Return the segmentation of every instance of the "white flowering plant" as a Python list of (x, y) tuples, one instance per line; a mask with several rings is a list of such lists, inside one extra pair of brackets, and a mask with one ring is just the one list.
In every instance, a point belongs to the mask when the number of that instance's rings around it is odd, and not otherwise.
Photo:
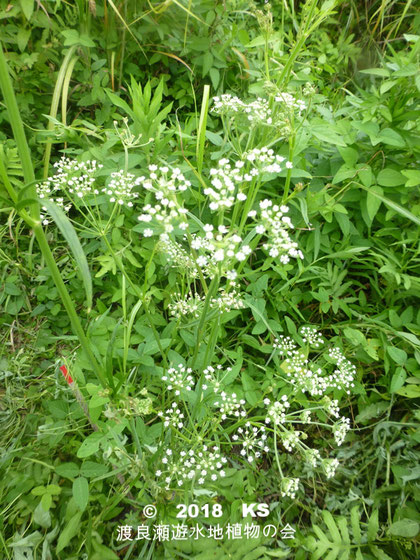
[[(280, 334), (284, 328), (268, 302), (271, 294), (267, 282), (255, 291), (253, 284), (256, 269), (281, 271), (281, 279), (302, 266), (304, 258), (286, 193), (277, 193), (273, 186), (284, 183), (284, 170), (290, 179), (293, 162), (270, 147), (250, 147), (239, 155), (231, 154), (199, 174), (172, 161), (149, 164), (146, 172), (113, 171), (104, 177), (101, 164), (94, 161), (77, 162), (64, 158), (56, 164), (57, 173), (37, 187), (39, 199), (52, 199), (80, 225), (76, 212), (83, 216), (85, 227), (102, 239), (122, 276), (123, 325), (115, 324), (114, 339), (122, 331), (122, 346), (106, 350), (109, 386), (105, 393), (92, 393), (94, 418), (104, 435), (100, 445), (105, 458), (126, 476), (131, 476), (134, 489), (147, 487), (156, 499), (166, 501), (173, 493), (220, 496), (238, 471), (262, 479), (275, 477), (280, 497), (296, 500), (304, 489), (302, 482), (311, 472), (331, 479), (340, 465), (334, 453), (319, 445), (317, 431), (329, 432), (336, 447), (342, 445), (350, 428), (350, 420), (340, 413), (339, 401), (354, 388), (355, 367), (344, 357), (340, 346), (327, 345), (321, 333), (313, 326), (304, 326), (291, 337)], [(140, 283), (132, 275), (123, 251), (115, 251), (115, 223), (121, 213), (130, 236), (139, 235), (142, 248), (138, 255), (147, 255), (145, 270)], [(214, 111), (221, 115), (240, 113), (251, 122), (273, 113), (262, 99), (250, 104), (214, 99)], [(258, 351), (246, 357), (240, 339), (223, 342), (231, 324), (242, 333), (247, 344), (259, 334)], [(306, 105), (292, 96), (282, 96), (289, 110), (301, 115)], [(136, 337), (131, 330), (141, 308), (143, 312)], [(300, 464), (292, 470), (287, 457), (298, 454)], [(160, 269), (170, 282), (155, 284)], [(132, 395), (138, 382), (144, 399)], [(112, 363), (118, 364), (119, 371), (112, 373)], [(111, 440), (117, 426), (120, 436)], [(130, 346), (141, 339), (136, 351)]]

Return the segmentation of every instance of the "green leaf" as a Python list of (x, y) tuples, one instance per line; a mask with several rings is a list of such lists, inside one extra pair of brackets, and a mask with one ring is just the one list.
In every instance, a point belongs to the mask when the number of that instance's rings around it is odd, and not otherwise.
[(398, 348), (392, 346), (388, 346), (387, 351), (390, 356), (393, 360), (393, 361), (399, 365), (404, 365), (407, 360), (407, 354), (405, 351)]
[(366, 206), (368, 215), (371, 223), (376, 215), (382, 203), (382, 201), (374, 194), (376, 193), (382, 195), (383, 191), (381, 187), (375, 185), (370, 187), (367, 193)]
[(85, 289), (88, 311), (88, 313), (92, 306), (92, 281), (86, 257), (75, 230), (70, 221), (60, 207), (49, 200), (44, 200), (43, 198), (42, 203), (46, 208), (48, 212), (53, 219), (69, 246), (78, 267)]
[(212, 69), (211, 67), (209, 73), (213, 88), (216, 91), (218, 87), (220, 80), (220, 74), (219, 70), (213, 67)]
[(81, 511), (84, 511), (87, 505), (89, 498), (89, 485), (87, 479), (83, 477), (79, 477), (73, 482), (73, 486), (72, 491), (75, 502)]
[(397, 147), (405, 147), (405, 142), (401, 135), (394, 130), (389, 128), (384, 128), (386, 129), (381, 130), (378, 135), (376, 139), (372, 144), (375, 145), (380, 142), (389, 145)]
[(17, 42), (19, 50), (22, 52), (24, 51), (28, 42), (29, 38), (31, 34), (31, 30), (21, 27), (18, 32), (17, 35)]
[(389, 530), (390, 534), (397, 536), (408, 538), (412, 538), (416, 537), (419, 532), (420, 526), (418, 522), (408, 518), (404, 518), (392, 524)]
[(372, 194), (381, 200), (390, 208), (401, 215), (401, 216), (410, 220), (420, 226), (420, 218), (419, 218), (403, 207), (384, 196), (381, 195), (359, 184), (359, 187), (368, 192), (372, 192)]
[(348, 258), (348, 257), (359, 253), (370, 249), (370, 247), (351, 247), (351, 248), (333, 253), (328, 254), (324, 256), (317, 260), (319, 261), (325, 258)]
[(365, 69), (358, 71), (361, 73), (375, 76), (388, 77), (390, 76), (390, 71), (385, 68), (371, 68), (369, 69)]
[(397, 367), (395, 372), (391, 380), (390, 387), (390, 393), (394, 393), (398, 391), (403, 386), (407, 376), (406, 372), (403, 368), (399, 367)]
[(59, 476), (67, 478), (73, 478), (77, 477), (79, 473), (79, 466), (72, 462), (66, 462), (68, 463), (63, 463), (57, 466), (55, 469), (56, 472)]
[(89, 478), (101, 476), (107, 473), (109, 470), (107, 466), (103, 464), (97, 463), (93, 461), (86, 461), (81, 464), (80, 470), (80, 474), (85, 477)]
[(375, 510), (369, 519), (368, 525), (367, 534), (368, 541), (373, 541), (377, 538), (376, 537), (379, 527), (378, 514), (378, 510)]
[(33, 13), (34, 9), (35, 0), (20, 0), (20, 5), (25, 17), (28, 21), (30, 20)]
[(420, 398), (420, 386), (418, 385), (408, 385), (396, 391), (396, 394), (409, 398)]
[(48, 511), (50, 508), (52, 504), (52, 495), (48, 493), (46, 493), (42, 496), (40, 504), (44, 510), (44, 511)]
[(349, 327), (344, 329), (344, 334), (347, 339), (355, 346), (360, 346), (358, 345), (366, 346), (367, 342), (365, 336), (361, 331)]
[(390, 186), (388, 187), (398, 186), (404, 184), (405, 180), (404, 176), (398, 171), (394, 169), (390, 168), (386, 168), (381, 170), (378, 174), (377, 179), (378, 184), (382, 186)]
[(376, 545), (371, 545), (370, 548), (371, 551), (377, 560), (393, 560), (393, 558), (392, 558)]
[(99, 443), (103, 438), (102, 434), (98, 433), (93, 433), (88, 436), (82, 443), (77, 452), (77, 457), (84, 458), (89, 456), (95, 453), (99, 450)]
[(40, 502), (34, 511), (33, 518), (34, 523), (35, 523), (46, 529), (50, 527), (51, 525), (51, 516), (49, 510), (45, 510), (41, 502)]
[(256, 405), (260, 398), (260, 393), (258, 390), (258, 386), (251, 376), (245, 372), (242, 372), (241, 378), (246, 400), (248, 401), (251, 406)]
[(322, 513), (325, 522), (334, 540), (334, 542), (339, 543), (341, 542), (341, 537), (337, 526), (331, 514), (328, 510), (323, 510)]
[(346, 144), (341, 136), (336, 132), (334, 127), (330, 125), (326, 124), (316, 124), (312, 125), (310, 130), (314, 136), (323, 142), (326, 142), (337, 146), (341, 146), (345, 147)]
[(420, 171), (418, 170), (402, 170), (401, 172), (407, 179), (406, 183), (405, 184), (406, 187), (413, 187), (419, 185), (420, 185)]
[(63, 550), (69, 544), (73, 537), (77, 535), (80, 530), (80, 521), (82, 516), (82, 512), (78, 512), (69, 520), (64, 528), (60, 534), (57, 544), (57, 548), (56, 550), (57, 554)]
[(389, 407), (389, 403), (381, 401), (380, 402), (371, 404), (366, 407), (362, 408), (360, 413), (356, 416), (355, 420), (357, 423), (361, 423), (366, 422), (371, 419), (382, 415), (385, 410)]
[(203, 79), (206, 76), (213, 64), (213, 55), (208, 50), (203, 56), (203, 62), (202, 75)]
[(357, 544), (361, 543), (361, 535), (360, 520), (360, 516), (359, 511), (357, 506), (354, 506), (351, 510), (351, 523), (353, 534), (355, 540)]

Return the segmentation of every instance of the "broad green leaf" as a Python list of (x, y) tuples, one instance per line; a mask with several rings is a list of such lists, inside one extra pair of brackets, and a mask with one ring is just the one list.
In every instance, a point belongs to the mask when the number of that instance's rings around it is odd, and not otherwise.
[(367, 191), (368, 192), (372, 192), (373, 195), (381, 200), (390, 208), (399, 214), (403, 217), (410, 220), (420, 226), (420, 219), (405, 208), (396, 203), (388, 198), (363, 186), (359, 184), (359, 187)]
[(381, 130), (378, 135), (376, 139), (372, 144), (375, 145), (380, 142), (391, 146), (400, 147), (405, 147), (405, 142), (401, 135), (394, 130), (389, 128), (384, 128), (386, 129)]
[(80, 530), (80, 523), (82, 515), (82, 512), (78, 512), (69, 520), (60, 534), (57, 544), (57, 548), (56, 550), (57, 554), (63, 550), (77, 534)]
[(393, 361), (399, 365), (404, 365), (407, 359), (407, 353), (403, 350), (392, 346), (388, 346), (387, 351), (390, 356), (393, 360)]
[(24, 51), (28, 42), (29, 38), (31, 34), (31, 30), (21, 27), (18, 32), (17, 35), (17, 42), (19, 50), (22, 52)]
[(407, 385), (396, 391), (396, 394), (409, 398), (420, 398), (420, 386), (418, 385)]
[(369, 405), (361, 409), (361, 412), (356, 416), (355, 421), (358, 423), (362, 423), (377, 417), (383, 414), (385, 410), (387, 410), (389, 406), (389, 403), (381, 401), (380, 402)]
[(219, 70), (213, 67), (212, 69), (211, 67), (209, 73), (213, 88), (216, 91), (218, 87), (220, 80), (220, 74)]
[(75, 230), (73, 226), (68, 218), (61, 208), (49, 200), (42, 199), (42, 203), (46, 208), (48, 212), (51, 216), (67, 242), (75, 260), (82, 278), (85, 289), (88, 311), (92, 308), (92, 281), (86, 257)]
[(403, 386), (405, 381), (407, 377), (407, 375), (404, 369), (400, 367), (398, 367), (392, 377), (390, 385), (390, 393), (394, 393), (398, 391)]
[(351, 248), (333, 253), (328, 254), (318, 259), (318, 261), (323, 259), (326, 258), (330, 259), (333, 258), (347, 258), (351, 256), (367, 250), (371, 248), (369, 247), (351, 247)]
[(213, 64), (213, 55), (208, 50), (203, 56), (203, 58), (202, 77), (205, 77), (210, 70)]
[(107, 466), (103, 464), (92, 461), (86, 461), (81, 464), (80, 470), (80, 474), (85, 477), (90, 478), (101, 476), (107, 473), (109, 470)]
[(342, 539), (341, 538), (338, 528), (334, 519), (331, 513), (327, 510), (323, 510), (322, 513), (325, 522), (331, 534), (331, 535), (336, 543), (340, 543)]
[(359, 330), (348, 327), (343, 331), (346, 338), (355, 346), (361, 345), (366, 347), (367, 343), (366, 338), (364, 334), (360, 331)]
[(82, 443), (77, 452), (77, 457), (84, 458), (89, 456), (95, 453), (99, 450), (99, 443), (103, 438), (102, 434), (98, 433), (93, 433), (88, 436)]
[(405, 170), (400, 171), (407, 179), (406, 183), (405, 184), (406, 187), (413, 187), (419, 185), (420, 185), (420, 170), (414, 170), (409, 169)]
[(376, 193), (382, 195), (383, 191), (381, 187), (375, 185), (370, 187), (367, 193), (366, 204), (367, 212), (371, 223), (376, 215), (382, 203), (382, 201), (374, 194)]
[(390, 71), (385, 68), (368, 68), (370, 69), (365, 69), (358, 71), (361, 73), (376, 76), (385, 77), (389, 77), (390, 75)]
[(406, 518), (400, 520), (393, 523), (389, 529), (390, 534), (401, 537), (412, 538), (416, 537), (420, 530), (420, 526), (418, 522), (411, 519)]
[(45, 511), (48, 511), (50, 508), (52, 504), (52, 496), (50, 493), (46, 493), (42, 496), (40, 504)]
[(41, 502), (40, 502), (36, 508), (35, 508), (33, 516), (33, 521), (37, 524), (46, 529), (50, 527), (51, 525), (51, 516), (49, 510), (45, 510)]
[(394, 169), (390, 168), (386, 168), (381, 170), (378, 174), (377, 179), (378, 184), (382, 186), (390, 186), (388, 187), (398, 186), (404, 184), (405, 180), (404, 176), (398, 171)]
[(74, 480), (72, 489), (73, 495), (75, 502), (81, 511), (84, 511), (87, 505), (89, 498), (89, 485), (87, 479), (83, 477), (79, 477)]
[(395, 560), (392, 558), (376, 545), (370, 545), (370, 550), (373, 554), (377, 560)]
[(20, 5), (25, 17), (28, 21), (30, 20), (34, 10), (35, 0), (20, 0)]
[(323, 142), (336, 145), (345, 147), (346, 145), (343, 139), (335, 130), (333, 126), (326, 124), (316, 124), (311, 126), (310, 130), (315, 137)]
[(62, 477), (69, 478), (73, 478), (77, 477), (79, 473), (79, 469), (78, 465), (73, 462), (66, 462), (68, 463), (63, 463), (59, 465), (55, 468), (57, 474)]

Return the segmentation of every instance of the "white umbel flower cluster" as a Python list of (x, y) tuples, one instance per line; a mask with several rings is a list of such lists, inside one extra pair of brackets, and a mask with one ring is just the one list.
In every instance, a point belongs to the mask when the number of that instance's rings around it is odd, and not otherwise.
[(255, 231), (259, 234), (265, 234), (267, 238), (267, 242), (263, 244), (263, 248), (267, 251), (272, 258), (278, 258), (282, 264), (287, 264), (291, 258), (296, 258), (303, 259), (303, 252), (298, 248), (298, 244), (292, 240), (287, 230), (294, 228), (290, 218), (285, 215), (290, 209), (284, 205), (279, 206), (267, 198), (259, 202), (259, 213), (255, 210), (250, 211), (248, 215), (252, 218), (259, 220)]
[(221, 399), (213, 403), (217, 407), (218, 407), (221, 413), (221, 419), (224, 420), (229, 416), (233, 416), (237, 418), (244, 417), (246, 416), (246, 411), (244, 410), (245, 400), (243, 399), (239, 399), (235, 393), (227, 394), (224, 390), (220, 394)]
[[(304, 392), (308, 392), (313, 397), (321, 396), (334, 389), (344, 390), (349, 394), (354, 385), (356, 370), (355, 366), (345, 358), (340, 349), (336, 347), (330, 348), (312, 361), (305, 350), (292, 348), (292, 342), (284, 337), (275, 341), (273, 347), (279, 350), (280, 355), (285, 355), (284, 369), (291, 383)], [(325, 343), (324, 338), (314, 327), (303, 327), (300, 331), (303, 341), (313, 350), (317, 351), (319, 347)], [(334, 412), (330, 414), (336, 415), (336, 403), (333, 408)], [(336, 363), (335, 369), (332, 368), (331, 362)]]
[(211, 112), (221, 115), (226, 115), (228, 116), (242, 114), (251, 124), (259, 124), (272, 125), (272, 112), (269, 106), (268, 100), (260, 97), (251, 102), (247, 103), (244, 102), (239, 98), (230, 94), (222, 94), (224, 95), (214, 97)]
[(273, 348), (277, 350), (280, 356), (286, 355), (287, 356), (291, 356), (293, 350), (297, 347), (296, 343), (292, 340), (290, 336), (285, 336), (281, 335), (275, 339), (273, 344)]
[(286, 413), (290, 405), (290, 404), (286, 395), (282, 395), (280, 400), (273, 403), (268, 398), (264, 399), (264, 404), (268, 407), (266, 420), (264, 421), (268, 424), (273, 422), (274, 426), (285, 423), (286, 419)]
[[(259, 173), (281, 173), (283, 169), (282, 165), (285, 160), (285, 157), (275, 154), (273, 149), (265, 147), (261, 148), (256, 148), (248, 152), (245, 156), (246, 161), (251, 162), (255, 169), (250, 172), (256, 175)], [(292, 162), (286, 160), (285, 168), (292, 168), (293, 166)], [(255, 173), (256, 169), (257, 173)]]
[(280, 108), (290, 111), (298, 110), (297, 111), (299, 115), (306, 110), (307, 106), (304, 100), (295, 98), (292, 94), (285, 92), (278, 92), (275, 97), (275, 101), (282, 106), (284, 106)]
[(149, 177), (140, 177), (140, 184), (147, 190), (151, 190), (157, 193), (160, 191), (165, 194), (171, 193), (182, 192), (186, 191), (191, 186), (191, 182), (187, 180), (179, 168), (170, 168), (167, 166), (158, 167), (156, 164), (149, 165)]
[(224, 466), (227, 462), (226, 458), (222, 456), (219, 447), (215, 446), (211, 447), (204, 445), (200, 451), (192, 449), (187, 452), (181, 451), (177, 460), (174, 459), (174, 455), (171, 449), (167, 449), (161, 461), (162, 465), (156, 472), (156, 476), (163, 479), (168, 490), (172, 482), (179, 487), (190, 481), (193, 481), (201, 486), (206, 482), (214, 482), (225, 476)]
[(179, 168), (173, 168), (171, 169), (167, 166), (162, 166), (150, 165), (149, 168), (150, 173), (148, 178), (144, 177), (139, 177), (138, 184), (147, 190), (153, 192), (157, 203), (153, 205), (149, 203), (142, 208), (142, 212), (138, 217), (139, 221), (151, 225), (142, 233), (146, 237), (150, 237), (155, 234), (155, 230), (152, 226), (158, 227), (159, 233), (162, 233), (162, 227), (166, 235), (174, 230), (174, 224), (176, 224), (183, 230), (188, 229), (188, 223), (186, 219), (187, 210), (183, 208), (176, 195), (185, 191), (191, 186), (191, 182), (187, 180)]
[[(176, 293), (173, 297), (168, 306), (171, 315), (177, 319), (181, 319), (191, 315), (195, 318), (199, 318), (204, 308), (205, 296), (197, 293), (187, 295), (183, 297), (180, 293)], [(225, 313), (232, 310), (245, 308), (245, 304), (240, 295), (239, 291), (234, 287), (224, 287), (219, 290), (219, 294), (215, 297), (211, 298), (209, 304), (210, 309), (216, 309), (221, 313)]]
[(159, 411), (157, 415), (163, 419), (164, 428), (170, 426), (174, 427), (178, 429), (182, 429), (183, 425), (184, 414), (181, 411), (176, 403), (172, 403), (171, 408), (166, 410), (165, 412)]
[(130, 173), (124, 173), (124, 171), (120, 171), (111, 173), (111, 179), (105, 187), (100, 190), (109, 197), (109, 202), (121, 205), (127, 204), (128, 208), (133, 206), (133, 202), (139, 195), (133, 190), (142, 183), (142, 177), (136, 177)]
[(213, 211), (219, 210), (221, 208), (229, 208), (233, 206), (237, 200), (242, 201), (246, 200), (246, 194), (239, 190), (239, 185), (245, 181), (242, 171), (244, 162), (238, 160), (233, 167), (228, 159), (224, 158), (219, 161), (218, 167), (210, 169), (211, 187), (206, 187), (203, 192), (210, 200), (209, 208)]
[(290, 497), (291, 499), (295, 499), (296, 497), (297, 490), (298, 492), (300, 479), (298, 478), (288, 478), (286, 477), (282, 479), (281, 484), (281, 496), (284, 497)]
[(166, 374), (162, 376), (162, 380), (168, 383), (168, 390), (173, 391), (179, 397), (181, 390), (191, 391), (194, 384), (194, 379), (191, 374), (193, 369), (184, 367), (184, 365), (180, 364), (178, 366), (172, 367), (167, 370)]
[(41, 199), (50, 194), (59, 190), (72, 194), (72, 198), (82, 198), (89, 194), (99, 194), (99, 190), (95, 186), (95, 176), (98, 170), (102, 168), (103, 164), (98, 164), (95, 159), (84, 162), (80, 162), (65, 157), (63, 157), (52, 165), (55, 169), (55, 174), (40, 185), (36, 185)]
[(240, 454), (250, 463), (255, 463), (256, 459), (261, 458), (263, 452), (267, 453), (271, 450), (267, 444), (267, 434), (264, 426), (258, 427), (254, 426), (253, 427), (249, 421), (245, 423), (245, 427), (239, 427), (237, 433), (232, 436), (232, 440), (236, 442), (241, 443), (242, 447)]
[[(215, 368), (210, 365), (203, 370), (203, 374), (206, 381), (212, 388), (215, 393), (219, 392), (226, 377), (233, 369), (230, 367), (223, 368), (222, 364), (218, 364)], [(203, 390), (207, 389), (209, 385), (203, 385)]]

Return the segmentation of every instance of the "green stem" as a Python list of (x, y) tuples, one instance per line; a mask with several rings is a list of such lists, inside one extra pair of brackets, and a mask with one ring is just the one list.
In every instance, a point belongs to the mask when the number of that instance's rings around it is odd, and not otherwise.
[[(30, 205), (30, 216), (22, 211), (21, 216), (32, 229), (61, 298), (75, 332), (83, 349), (91, 364), (93, 371), (103, 387), (107, 386), (104, 374), (93, 353), (88, 340), (84, 332), (72, 300), (63, 281), (41, 224), (40, 219), (39, 204), (35, 203)], [(0, 44), (0, 83), (17, 147), (21, 159), (25, 182), (28, 186), (28, 198), (37, 199), (36, 184), (34, 170), (20, 114), (3, 51)]]
[(91, 364), (93, 371), (103, 387), (107, 387), (106, 379), (103, 372), (94, 355), (89, 342), (82, 327), (72, 300), (62, 279), (61, 275), (49, 246), (47, 239), (41, 225), (37, 224), (33, 229), (36, 238), (61, 298), (64, 306), (70, 319), (73, 329), (78, 337), (79, 341)]
[(191, 368), (193, 368), (197, 358), (200, 344), (203, 337), (205, 328), (204, 327), (207, 315), (211, 300), (218, 287), (219, 283), (219, 276), (215, 275), (211, 281), (208, 291), (206, 295), (204, 306), (201, 316), (197, 331), (196, 345), (192, 361)]
[[(34, 169), (32, 163), (30, 151), (27, 142), (19, 110), (14, 92), (2, 46), (0, 42), (0, 80), (1, 88), (9, 116), (10, 122), (21, 160), (25, 183), (33, 185), (28, 188), (28, 198), (35, 199), (37, 198)], [(33, 204), (31, 207), (31, 216), (37, 221), (39, 221), (39, 205)]]

